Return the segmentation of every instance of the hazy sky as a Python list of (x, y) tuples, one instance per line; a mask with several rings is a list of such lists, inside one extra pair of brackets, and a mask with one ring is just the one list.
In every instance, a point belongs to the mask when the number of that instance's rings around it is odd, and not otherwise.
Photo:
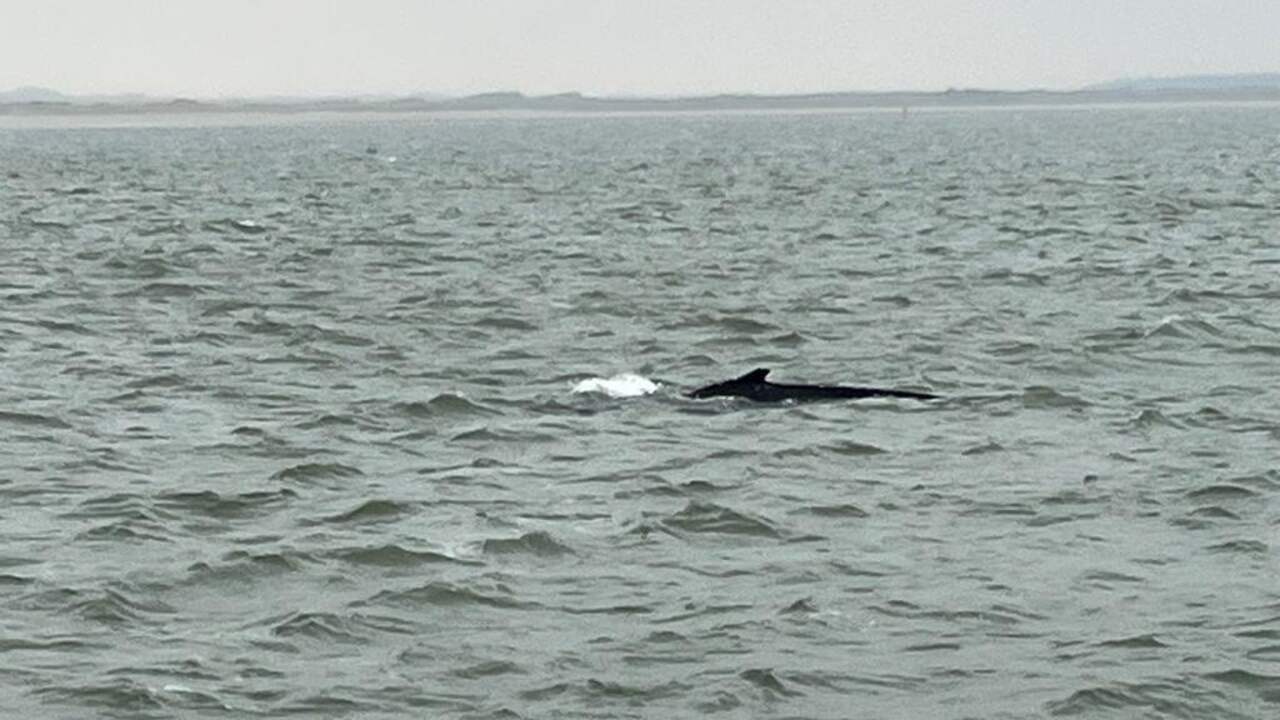
[(453, 94), (500, 90), (546, 93), (575, 90), (597, 95), (909, 89), (940, 90), (948, 87), (1067, 88), (1127, 76), (1280, 71), (1280, 0), (547, 0), (0, 0), (0, 89), (36, 84), (72, 93), (138, 92), (196, 97), (278, 94), (300, 95), (437, 92)]

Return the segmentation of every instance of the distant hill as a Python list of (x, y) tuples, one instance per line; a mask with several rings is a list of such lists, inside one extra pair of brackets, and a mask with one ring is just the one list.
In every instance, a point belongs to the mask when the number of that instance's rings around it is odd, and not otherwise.
[(1125, 78), (1088, 86), (1082, 89), (1088, 91), (1151, 92), (1184, 91), (1201, 91), (1270, 90), (1280, 89), (1280, 73), (1254, 73), (1250, 74), (1232, 74), (1198, 75), (1152, 78)]
[(34, 103), (57, 104), (94, 104), (98, 103), (128, 105), (161, 101), (157, 98), (138, 93), (82, 95), (70, 95), (48, 88), (33, 86), (26, 86), (8, 91), (0, 91), (0, 104), (21, 104)]
[(26, 86), (8, 91), (0, 91), (0, 103), (66, 103), (71, 102), (72, 98), (52, 89), (30, 86)]
[(375, 94), (324, 97), (270, 96), (197, 100), (132, 94), (106, 95), (69, 95), (45, 88), (27, 87), (0, 93), (0, 115), (262, 112), (266, 113), (333, 112), (453, 112), (614, 113), (831, 110), (877, 108), (905, 111), (909, 108), (1045, 106), (1069, 106), (1126, 103), (1243, 102), (1280, 102), (1280, 73), (1241, 74), (1122, 79), (1070, 91), (955, 88), (944, 91), (902, 91), (842, 92), (778, 95), (732, 94), (654, 97), (635, 96), (619, 97), (584, 95), (576, 92), (531, 96), (512, 91), (453, 97), (427, 93), (399, 96)]
[[(10, 91), (0, 91), (0, 105), (46, 104), (101, 105), (149, 105), (170, 103), (181, 98), (131, 93), (72, 95), (48, 88), (33, 86), (24, 86)], [(235, 97), (218, 100), (199, 100), (194, 102), (224, 105), (260, 105), (281, 106), (336, 103), (391, 103), (404, 100), (421, 101), (446, 101), (450, 96), (434, 93), (424, 92), (405, 96), (386, 94), (361, 94), (330, 96), (309, 96), (275, 95)]]

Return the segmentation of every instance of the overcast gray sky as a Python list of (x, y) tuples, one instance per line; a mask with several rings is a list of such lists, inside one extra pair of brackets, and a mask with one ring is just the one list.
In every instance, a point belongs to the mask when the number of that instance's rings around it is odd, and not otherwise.
[(546, 93), (576, 90), (591, 94), (694, 94), (718, 92), (771, 93), (964, 87), (1065, 89), (1119, 77), (1280, 71), (1280, 0), (547, 0), (0, 0), (0, 89), (36, 84), (72, 93), (138, 92), (196, 97), (438, 92), (454, 94), (501, 90)]

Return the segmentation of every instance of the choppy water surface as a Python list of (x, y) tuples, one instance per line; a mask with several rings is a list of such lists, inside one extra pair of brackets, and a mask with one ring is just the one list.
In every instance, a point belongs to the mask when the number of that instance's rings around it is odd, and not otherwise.
[[(0, 702), (32, 717), (1030, 717), (1270, 718), (1280, 704), (1280, 396), (1280, 115), (1272, 108), (1162, 108), (1022, 112), (447, 120), (209, 128), (31, 129), (0, 132)], [(942, 402), (852, 402), (776, 407), (683, 399), (679, 392), (762, 366), (783, 381), (885, 385), (941, 392)], [(610, 397), (606, 380), (621, 373), (633, 396)]]

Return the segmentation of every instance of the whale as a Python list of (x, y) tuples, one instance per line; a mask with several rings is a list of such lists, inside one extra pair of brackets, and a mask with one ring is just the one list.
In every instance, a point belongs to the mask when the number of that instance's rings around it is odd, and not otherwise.
[(712, 384), (685, 393), (686, 397), (700, 399), (719, 397), (736, 397), (758, 402), (780, 402), (787, 401), (804, 402), (881, 397), (926, 400), (939, 399), (938, 395), (913, 391), (867, 387), (773, 383), (767, 380), (770, 368), (757, 368), (735, 379)]

